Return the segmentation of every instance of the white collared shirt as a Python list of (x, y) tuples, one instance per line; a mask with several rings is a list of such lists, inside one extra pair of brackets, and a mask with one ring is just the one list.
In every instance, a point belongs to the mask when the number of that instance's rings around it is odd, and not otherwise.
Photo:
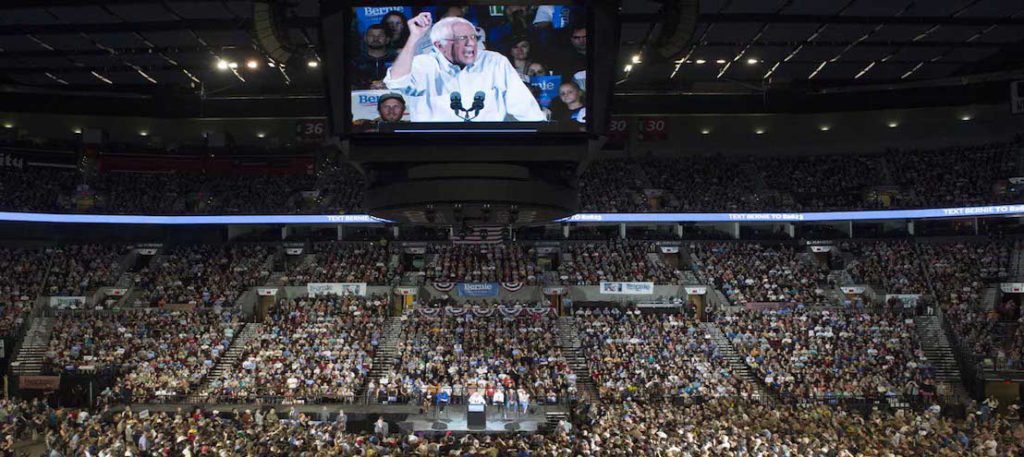
[(383, 82), (389, 89), (400, 93), (405, 97), (412, 122), (463, 122), (462, 118), (458, 117), (451, 108), (451, 94), (458, 91), (461, 95), (463, 107), (469, 109), (477, 91), (485, 93), (484, 108), (474, 122), (499, 122), (508, 121), (541, 122), (547, 120), (537, 101), (506, 57), (493, 51), (480, 50), (474, 63), (463, 68), (451, 63), (438, 50), (434, 49), (426, 54), (414, 56), (410, 74), (394, 79), (389, 68)]

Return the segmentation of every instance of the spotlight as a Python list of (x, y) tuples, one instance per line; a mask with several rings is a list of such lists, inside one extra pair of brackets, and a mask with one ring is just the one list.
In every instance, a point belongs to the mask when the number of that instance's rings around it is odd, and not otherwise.
[(12, 129), (14, 126), (14, 124), (9, 122), (6, 122), (2, 124), (5, 129)]
[(310, 60), (309, 62), (308, 60), (307, 66), (310, 68), (316, 68), (319, 66), (319, 62), (315, 60)]
[(632, 63), (635, 64), (639, 64), (642, 62), (641, 57), (641, 55), (637, 54), (632, 56)]
[(828, 131), (832, 128), (828, 125), (822, 125), (818, 128), (822, 131)]
[(706, 63), (706, 60), (704, 59), (698, 59), (694, 62), (697, 64), (701, 65)]
[(763, 135), (766, 131), (763, 129), (759, 129), (761, 128), (757, 129), (756, 128), (755, 133), (758, 135)]
[(705, 128), (700, 131), (700, 133), (703, 135), (708, 135), (712, 132), (710, 131), (712, 130)]
[(247, 68), (252, 69), (257, 69), (259, 65), (258, 61), (254, 59), (249, 59), (246, 64)]
[(899, 123), (896, 121), (891, 121), (886, 125), (890, 128), (895, 128), (899, 126)]
[(258, 134), (257, 132), (257, 137), (262, 139), (263, 138), (266, 136), (264, 132), (259, 132)]
[(753, 65), (759, 63), (759, 60), (755, 58), (750, 58), (745, 62), (749, 65)]
[(969, 121), (973, 119), (973, 117), (969, 114), (965, 114), (960, 117), (960, 120), (965, 121)]
[(139, 135), (145, 137), (149, 135), (149, 132), (145, 130), (143, 130), (138, 132)]
[(81, 134), (83, 129), (75, 127), (77, 128), (73, 128), (72, 130), (74, 134)]
[(216, 68), (223, 71), (223, 70), (227, 70), (229, 67), (229, 63), (223, 60), (219, 59), (218, 60), (216, 64)]
[(237, 69), (238, 67), (238, 63), (236, 62), (229, 62), (228, 65), (229, 68), (233, 69)]
[(726, 60), (724, 59), (719, 59), (715, 62), (720, 65), (727, 63), (726, 62)]
[(631, 71), (633, 68), (632, 64), (628, 64), (624, 67), (624, 71), (627, 72), (631, 72)]

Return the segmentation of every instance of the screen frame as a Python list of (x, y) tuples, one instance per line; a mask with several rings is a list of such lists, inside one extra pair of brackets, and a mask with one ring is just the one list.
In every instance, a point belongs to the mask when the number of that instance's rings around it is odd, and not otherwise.
[[(322, 13), (321, 40), (324, 44), (326, 65), (323, 77), (329, 101), (328, 114), (333, 135), (358, 142), (405, 142), (413, 138), (425, 136), (441, 141), (448, 139), (455, 141), (501, 138), (522, 140), (525, 135), (546, 139), (583, 140), (594, 137), (602, 130), (594, 120), (603, 116), (592, 116), (591, 110), (598, 98), (594, 87), (596, 78), (594, 48), (595, 11), (592, 2), (587, 0), (547, 0), (543, 4), (582, 7), (586, 13), (585, 23), (588, 31), (587, 52), (587, 68), (585, 102), (588, 112), (585, 129), (581, 131), (561, 130), (522, 131), (534, 127), (537, 123), (503, 122), (474, 123), (475, 127), (465, 130), (458, 129), (461, 123), (443, 123), (447, 127), (439, 132), (420, 128), (414, 133), (372, 132), (355, 132), (350, 118), (352, 114), (352, 88), (348, 65), (358, 48), (352, 45), (352, 39), (358, 38), (347, 32), (353, 29), (356, 8), (368, 6), (410, 6), (414, 8), (456, 6), (497, 6), (516, 5), (531, 6), (537, 3), (521, 0), (497, 0), (439, 1), (411, 0), (388, 2), (373, 2), (366, 0), (357, 0), (345, 2), (322, 2)], [(346, 30), (344, 34), (328, 34), (326, 30)], [(487, 132), (475, 132), (482, 129)]]

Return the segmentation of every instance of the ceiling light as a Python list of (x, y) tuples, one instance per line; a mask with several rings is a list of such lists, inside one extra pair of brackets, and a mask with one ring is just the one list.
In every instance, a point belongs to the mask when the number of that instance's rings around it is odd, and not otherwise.
[(634, 67), (630, 64), (628, 64), (624, 67), (624, 71), (627, 72), (631, 72), (631, 71), (633, 68)]
[(818, 128), (822, 131), (829, 131), (831, 127), (828, 125), (822, 125)]
[(724, 59), (719, 59), (715, 61), (717, 62), (716, 63), (720, 65), (726, 63), (726, 60)]
[(972, 116), (969, 114), (965, 114), (960, 117), (960, 120), (964, 121), (968, 121), (972, 120)]
[(218, 59), (217, 63), (216, 64), (216, 68), (220, 70), (226, 70), (230, 67), (229, 66), (228, 62)]
[(757, 135), (761, 135), (765, 133), (765, 130), (763, 129), (756, 129), (755, 132)]
[(257, 132), (257, 137), (262, 139), (263, 138), (266, 136), (264, 132), (259, 132), (258, 134)]
[(238, 63), (236, 62), (229, 62), (228, 65), (229, 68), (233, 69), (237, 69), (238, 67)]
[(759, 60), (755, 58), (750, 58), (745, 62), (749, 65), (753, 65), (759, 63)]
[(702, 129), (700, 133), (703, 135), (707, 135), (711, 133), (711, 130), (706, 128), (704, 129)]
[(253, 59), (249, 59), (246, 64), (247, 68), (252, 69), (257, 69), (259, 65), (258, 61)]
[(14, 126), (14, 124), (9, 122), (5, 122), (4, 124), (3, 122), (3, 127), (7, 129), (12, 129)]
[(696, 64), (705, 64), (706, 62), (706, 60), (704, 59), (698, 59), (694, 62), (696, 62)]
[(641, 62), (641, 55), (637, 54), (632, 56), (632, 63), (635, 64), (640, 64)]
[(81, 134), (83, 129), (75, 127), (77, 128), (73, 128), (72, 130), (74, 134)]
[(143, 131), (139, 131), (139, 135), (145, 137), (149, 135), (149, 132), (144, 130)]
[(896, 121), (891, 121), (886, 125), (890, 128), (895, 128), (899, 126), (899, 123)]
[(319, 62), (315, 60), (309, 60), (307, 64), (309, 68), (316, 68), (319, 66)]

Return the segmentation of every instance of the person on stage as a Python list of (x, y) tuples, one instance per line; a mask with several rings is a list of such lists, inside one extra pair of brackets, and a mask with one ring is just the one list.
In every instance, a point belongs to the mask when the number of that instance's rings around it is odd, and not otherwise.
[(439, 412), (447, 414), (445, 409), (450, 400), (450, 396), (447, 390), (441, 389), (436, 396), (436, 402)]
[(507, 419), (507, 411), (505, 407), (505, 396), (503, 391), (504, 387), (500, 387), (495, 389), (492, 397), (492, 402), (491, 404), (498, 408), (501, 411), (503, 419)]
[[(447, 17), (434, 24), (430, 13), (424, 12), (407, 21), (410, 37), (387, 72), (384, 82), (388, 89), (401, 93), (408, 103), (412, 122), (459, 122), (471, 114), (464, 110), (473, 110), (472, 119), (479, 122), (505, 122), (511, 120), (523, 122), (544, 122), (546, 118), (537, 101), (514, 67), (504, 55), (496, 52), (484, 50), (474, 24), (460, 17)], [(416, 43), (428, 33), (432, 47), (427, 53), (418, 55)], [(473, 106), (478, 93), (483, 107), (474, 111)]]

